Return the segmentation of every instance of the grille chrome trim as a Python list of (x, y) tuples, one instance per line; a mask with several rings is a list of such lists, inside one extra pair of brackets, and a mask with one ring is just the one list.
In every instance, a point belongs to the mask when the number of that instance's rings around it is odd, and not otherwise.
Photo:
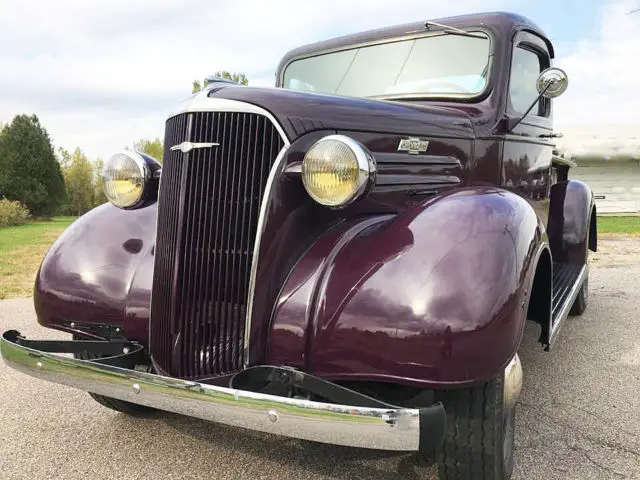
[[(283, 143), (283, 148), (279, 151), (269, 172), (264, 191), (259, 208), (253, 252), (253, 256), (250, 270), (245, 321), (243, 363), (244, 368), (249, 364), (249, 345), (251, 334), (251, 322), (255, 292), (256, 276), (259, 258), (259, 254), (268, 204), (271, 198), (272, 187), (276, 179), (283, 172), (283, 168), (285, 155), (290, 145), (289, 139), (279, 123), (269, 112), (255, 105), (240, 101), (214, 98), (208, 98), (208, 91), (206, 90), (197, 94), (181, 105), (177, 110), (167, 117), (167, 121), (174, 117), (184, 113), (217, 112), (226, 113), (230, 112), (256, 114), (266, 118), (277, 131)], [(187, 128), (187, 137), (191, 135), (191, 124)], [(152, 308), (150, 308), (150, 323), (153, 315)], [(151, 324), (150, 326), (149, 341), (151, 345)], [(158, 227), (156, 218), (156, 232)]]
[(273, 115), (268, 111), (260, 107), (250, 103), (234, 100), (219, 98), (208, 98), (208, 89), (197, 94), (181, 104), (178, 108), (167, 117), (167, 120), (173, 117), (183, 113), (212, 112), (226, 112), (253, 113), (264, 116), (269, 119), (279, 133), (286, 147), (290, 146), (290, 141), (282, 127)]
[(257, 227), (250, 273), (246, 315), (244, 337), (244, 366), (246, 369), (249, 365), (249, 346), (251, 335), (251, 322), (257, 270), (262, 235), (263, 233), (267, 207), (271, 198), (271, 193), (273, 184), (276, 177), (282, 174), (285, 155), (289, 148), (289, 144), (285, 143), (275, 160), (268, 177), (261, 203)]

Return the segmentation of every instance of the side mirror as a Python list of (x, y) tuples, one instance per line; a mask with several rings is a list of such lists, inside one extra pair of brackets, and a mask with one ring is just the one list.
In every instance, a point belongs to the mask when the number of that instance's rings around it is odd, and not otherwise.
[(539, 93), (537, 97), (523, 115), (514, 122), (508, 120), (507, 127), (507, 133), (511, 132), (529, 113), (538, 103), (541, 97), (551, 99), (559, 96), (565, 92), (568, 86), (568, 77), (565, 71), (559, 68), (554, 67), (550, 67), (541, 72), (537, 79), (536, 86)]
[(565, 71), (559, 68), (554, 67), (550, 67), (541, 72), (537, 80), (536, 87), (541, 96), (549, 99), (558, 97), (565, 92), (568, 86), (568, 77)]

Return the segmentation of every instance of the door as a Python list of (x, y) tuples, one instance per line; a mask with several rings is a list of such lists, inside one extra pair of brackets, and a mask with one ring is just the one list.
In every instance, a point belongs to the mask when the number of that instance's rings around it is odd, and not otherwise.
[[(514, 191), (528, 200), (546, 227), (548, 219), (551, 178), (551, 163), (554, 144), (549, 136), (552, 134), (551, 103), (549, 99), (542, 98), (513, 130), (505, 136), (503, 152), (502, 171), (502, 183), (505, 188)], [(550, 57), (544, 41), (535, 35), (527, 32), (520, 32), (515, 38), (509, 75), (509, 87), (507, 107), (507, 116), (513, 121), (521, 118), (538, 96), (536, 84), (539, 73), (550, 66)]]

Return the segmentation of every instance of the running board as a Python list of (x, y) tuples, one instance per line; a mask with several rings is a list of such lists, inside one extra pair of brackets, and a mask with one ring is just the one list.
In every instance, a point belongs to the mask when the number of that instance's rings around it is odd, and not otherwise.
[(547, 351), (555, 341), (565, 320), (568, 316), (572, 306), (587, 276), (588, 269), (586, 264), (580, 265), (564, 263), (553, 263), (553, 284), (552, 307), (552, 321), (549, 344), (546, 348)]

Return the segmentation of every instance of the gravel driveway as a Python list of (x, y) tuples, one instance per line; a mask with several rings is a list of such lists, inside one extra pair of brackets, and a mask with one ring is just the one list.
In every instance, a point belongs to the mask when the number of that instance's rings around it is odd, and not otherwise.
[[(213, 478), (398, 479), (417, 478), (411, 456), (338, 447), (276, 437), (210, 423), (167, 413), (158, 413), (147, 419), (131, 418), (100, 407), (85, 393), (31, 378), (9, 369), (0, 361), (0, 476), (4, 479), (62, 479)], [(601, 252), (592, 258), (589, 306), (583, 317), (568, 319), (554, 350), (545, 354), (536, 342), (537, 329), (528, 328), (520, 352), (525, 374), (523, 394), (518, 412), (515, 479), (640, 479), (640, 239), (618, 237), (600, 241)], [(37, 326), (30, 299), (0, 301), (0, 330), (15, 328), (28, 336), (43, 337), (56, 335)]]

